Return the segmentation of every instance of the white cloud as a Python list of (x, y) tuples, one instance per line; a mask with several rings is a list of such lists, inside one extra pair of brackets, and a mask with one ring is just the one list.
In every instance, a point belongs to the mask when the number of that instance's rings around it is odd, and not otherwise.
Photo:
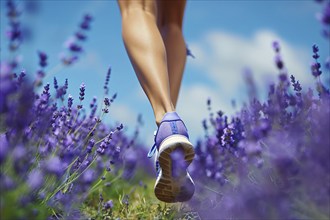
[(280, 42), (282, 56), (289, 73), (294, 75), (304, 85), (308, 84), (312, 78), (308, 72), (309, 56), (307, 51), (301, 48), (294, 46), (275, 33), (269, 30), (259, 30), (251, 38), (247, 38), (230, 33), (219, 31), (211, 31), (205, 34), (200, 41), (193, 42), (189, 43), (190, 48), (196, 57), (191, 63), (198, 68), (202, 69), (210, 79), (217, 83), (218, 91), (223, 94), (232, 98), (241, 95), (240, 88), (245, 85), (242, 75), (242, 70), (247, 67), (251, 69), (256, 82), (259, 88), (263, 89), (271, 82), (275, 81), (278, 73), (274, 64), (274, 53), (272, 47), (272, 43), (275, 39)]

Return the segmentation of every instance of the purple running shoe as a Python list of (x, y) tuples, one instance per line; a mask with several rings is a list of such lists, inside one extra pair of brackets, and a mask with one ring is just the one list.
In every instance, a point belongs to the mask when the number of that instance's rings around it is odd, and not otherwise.
[(187, 168), (193, 160), (195, 155), (193, 147), (189, 140), (187, 129), (183, 122), (176, 112), (170, 112), (165, 114), (155, 135), (155, 143), (148, 153), (148, 157), (150, 158), (157, 152), (155, 160), (156, 162), (157, 179), (155, 184), (154, 191), (157, 198), (162, 201), (169, 203), (188, 201), (193, 195), (195, 190), (195, 185), (188, 172)]

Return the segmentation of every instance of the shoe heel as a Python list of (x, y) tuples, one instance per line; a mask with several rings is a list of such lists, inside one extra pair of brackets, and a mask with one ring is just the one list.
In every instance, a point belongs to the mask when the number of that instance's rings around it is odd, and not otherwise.
[(160, 144), (159, 151), (159, 164), (161, 169), (161, 173), (156, 181), (155, 188), (155, 194), (158, 199), (162, 201), (171, 203), (174, 202), (180, 202), (189, 200), (193, 196), (195, 188), (194, 184), (188, 172), (187, 173), (187, 168), (193, 160), (195, 153), (192, 145), (186, 137), (182, 135), (172, 135), (167, 138)]
[(163, 162), (168, 163), (169, 155), (170, 157), (171, 153), (178, 149), (183, 149), (184, 160), (186, 161), (188, 167), (193, 160), (195, 155), (193, 146), (192, 145), (189, 140), (185, 136), (181, 135), (171, 135), (171, 136), (163, 140), (163, 141), (160, 145), (159, 150), (160, 158), (164, 157), (165, 161)]

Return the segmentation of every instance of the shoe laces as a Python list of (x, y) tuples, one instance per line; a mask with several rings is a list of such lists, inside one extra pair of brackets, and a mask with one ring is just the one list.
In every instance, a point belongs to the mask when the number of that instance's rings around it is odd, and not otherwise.
[[(155, 160), (155, 165), (157, 176), (159, 175), (160, 171), (160, 167), (158, 157), (158, 152), (156, 144), (156, 142), (151, 148), (148, 153), (147, 157), (150, 158), (156, 153)], [(157, 132), (158, 131), (154, 131), (154, 137), (156, 136)]]
[(155, 163), (156, 171), (157, 177), (159, 175), (160, 171), (160, 166), (158, 158), (158, 154), (157, 156), (158, 152), (156, 152)]
[[(154, 155), (157, 150), (156, 141), (155, 142), (153, 146), (152, 146), (148, 153), (147, 157), (150, 158)], [(154, 132), (154, 138), (156, 135), (157, 131)]]

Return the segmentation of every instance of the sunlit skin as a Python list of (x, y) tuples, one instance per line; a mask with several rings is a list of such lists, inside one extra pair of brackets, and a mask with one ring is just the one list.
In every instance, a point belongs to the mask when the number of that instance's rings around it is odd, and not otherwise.
[(158, 125), (166, 112), (170, 112), (175, 111), (186, 60), (186, 47), (182, 31), (182, 25), (186, 1), (184, 0), (175, 1), (147, 0), (118, 0), (118, 4), (121, 12), (122, 20), (122, 34), (124, 43), (129, 57), (135, 72), (140, 83), (150, 102), (154, 112), (156, 124)]

